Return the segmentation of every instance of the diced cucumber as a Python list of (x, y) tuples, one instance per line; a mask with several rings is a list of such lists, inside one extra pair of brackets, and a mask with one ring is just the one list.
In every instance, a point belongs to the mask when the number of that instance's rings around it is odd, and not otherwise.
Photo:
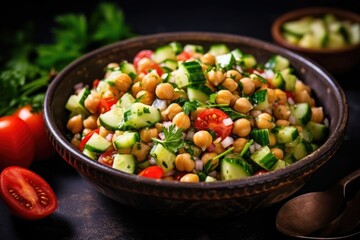
[(270, 137), (269, 130), (267, 129), (253, 129), (250, 133), (251, 138), (255, 140), (254, 141), (262, 146), (264, 146), (270, 144)]
[(93, 152), (88, 149), (84, 148), (82, 152), (83, 154), (94, 160), (98, 159), (97, 158), (97, 154)]
[(282, 90), (285, 90), (286, 84), (286, 83), (281, 73), (280, 72), (276, 72), (271, 82), (274, 87)]
[(296, 160), (299, 160), (311, 153), (313, 150), (313, 148), (311, 144), (307, 142), (303, 139), (301, 139), (300, 142), (293, 147), (291, 148), (291, 152), (293, 156), (294, 156)]
[(296, 104), (288, 106), (291, 113), (291, 117), (292, 115), (295, 119), (295, 124), (305, 126), (311, 119), (312, 114), (311, 107), (309, 104), (310, 103), (298, 103)]
[(70, 116), (74, 116), (80, 114), (85, 118), (86, 117), (90, 115), (90, 114), (86, 108), (85, 109), (84, 102), (86, 98), (87, 98), (90, 93), (90, 91), (88, 87), (84, 87), (76, 96), (75, 94), (70, 96), (65, 106), (65, 108), (71, 112)]
[(178, 42), (174, 41), (175, 42), (170, 42), (169, 45), (174, 49), (172, 50), (176, 53), (174, 54), (178, 54), (182, 52), (183, 50), (183, 49), (182, 45)]
[(205, 181), (206, 182), (215, 182), (218, 180), (215, 178), (210, 176), (206, 176)]
[(313, 35), (314, 39), (314, 47), (320, 48), (325, 46), (327, 42), (328, 38), (328, 33), (327, 28), (324, 21), (321, 19), (314, 19), (310, 24), (310, 30)]
[(152, 149), (151, 148), (150, 154), (155, 160), (159, 166), (163, 169), (165, 173), (172, 171), (174, 168), (176, 155), (170, 151), (165, 148), (162, 144), (155, 144)]
[(176, 55), (174, 50), (172, 46), (168, 45), (164, 45), (159, 47), (154, 51), (154, 60), (156, 63), (160, 63), (164, 62), (164, 61), (169, 59), (170, 60), (176, 60)]
[(329, 131), (328, 127), (325, 125), (321, 123), (317, 123), (312, 121), (309, 121), (306, 126), (306, 130), (307, 129), (312, 133), (313, 139), (311, 140), (316, 141), (322, 141), (326, 139), (328, 135)]
[(219, 68), (227, 70), (232, 70), (236, 63), (236, 61), (232, 53), (226, 53), (228, 54), (218, 55), (216, 57), (216, 64)]
[(292, 74), (292, 70), (290, 68), (286, 68), (280, 71), (280, 72), (282, 76), (285, 81), (285, 90), (292, 91), (294, 92), (297, 79), (296, 75)]
[(313, 18), (311, 17), (305, 17), (298, 20), (289, 21), (283, 24), (282, 28), (285, 32), (298, 36), (302, 36), (308, 32), (310, 31), (310, 23), (312, 22)]
[(284, 156), (283, 160), (289, 165), (290, 165), (296, 162), (297, 160), (293, 155), (292, 153), (288, 152), (287, 151), (284, 155)]
[(252, 173), (252, 169), (251, 165), (241, 158), (225, 158), (221, 160), (220, 165), (220, 171), (221, 179), (224, 180), (234, 180), (249, 177)]
[(114, 161), (112, 166), (113, 168), (121, 171), (124, 172), (132, 174), (135, 173), (136, 167), (136, 162), (134, 156), (131, 154), (116, 154), (114, 157)]
[(190, 62), (185, 62), (181, 63), (175, 75), (175, 82), (179, 88), (183, 88), (189, 85), (194, 84), (203, 84), (206, 82), (206, 78), (201, 66), (199, 62), (197, 61), (188, 61)]
[(137, 167), (141, 169), (144, 169), (150, 166), (151, 166), (151, 164), (149, 160), (144, 160), (146, 161), (137, 162)]
[(285, 161), (280, 159), (279, 160), (273, 169), (273, 171), (284, 168), (289, 164)]
[(106, 139), (100, 135), (96, 133), (94, 133), (90, 138), (85, 145), (85, 149), (87, 149), (92, 152), (97, 153), (102, 153), (106, 151), (111, 145), (111, 142)]
[(160, 66), (163, 69), (167, 72), (171, 72), (177, 69), (178, 67), (178, 62), (175, 60), (167, 59), (161, 63)]
[(190, 101), (197, 100), (204, 103), (209, 100), (209, 96), (213, 93), (211, 89), (205, 85), (198, 85), (192, 84), (194, 85), (189, 85), (187, 88), (187, 92), (188, 98)]
[(279, 71), (289, 67), (290, 65), (290, 63), (288, 59), (282, 56), (278, 55), (274, 55), (265, 63), (265, 67), (269, 69), (271, 69), (275, 71)]
[(135, 79), (137, 75), (136, 72), (135, 68), (133, 64), (126, 61), (122, 61), (120, 64), (120, 71), (126, 74), (127, 74), (132, 78), (130, 79)]
[(273, 169), (279, 160), (272, 154), (270, 148), (267, 146), (263, 146), (253, 153), (250, 157), (254, 162), (262, 168), (269, 171)]
[(252, 100), (254, 104), (254, 109), (257, 110), (264, 110), (270, 107), (268, 100), (267, 89), (263, 89), (256, 91), (252, 96)]
[(310, 31), (309, 33), (307, 33), (301, 37), (298, 43), (299, 46), (305, 48), (319, 48), (321, 47), (318, 41), (317, 43), (316, 40), (314, 36)]
[(127, 148), (132, 148), (134, 144), (140, 141), (140, 137), (138, 132), (133, 132), (125, 131), (124, 133), (116, 137), (116, 138), (113, 142), (116, 148), (116, 149)]
[(240, 49), (236, 48), (232, 50), (231, 53), (234, 57), (236, 61), (237, 64), (240, 64), (242, 56), (243, 56), (243, 53)]
[(327, 44), (326, 47), (329, 48), (338, 48), (345, 47), (347, 45), (346, 41), (341, 33), (329, 33), (328, 38)]
[(252, 68), (256, 66), (257, 62), (254, 56), (250, 54), (243, 54), (241, 58), (241, 67), (244, 67), (246, 69)]
[(153, 125), (161, 120), (161, 115), (159, 109), (139, 102), (135, 102), (137, 103), (132, 104), (128, 110), (124, 112), (124, 123), (122, 127), (121, 126), (121, 130), (132, 129), (139, 129)]
[(124, 118), (124, 112), (125, 112), (124, 108), (116, 107), (104, 113), (100, 114), (99, 119), (101, 125), (107, 129), (112, 131), (119, 130), (123, 124)]
[(350, 26), (350, 44), (359, 44), (360, 42), (360, 24), (356, 23), (355, 23)]
[(210, 46), (209, 53), (215, 56), (223, 55), (226, 54), (230, 52), (230, 49), (226, 46), (228, 45), (222, 44), (214, 44)]
[(284, 32), (283, 35), (284, 39), (288, 42), (294, 44), (298, 44), (298, 43), (300, 39), (300, 37), (292, 34), (290, 34), (286, 32)]
[(134, 97), (130, 93), (126, 93), (117, 101), (116, 106), (122, 108), (127, 109), (136, 101)]
[(203, 46), (194, 44), (187, 44), (185, 45), (183, 50), (187, 52), (199, 53), (203, 54), (204, 53), (204, 49)]
[(281, 144), (284, 143), (286, 144), (287, 143), (293, 142), (299, 135), (298, 129), (294, 126), (286, 126), (282, 127), (277, 127), (271, 130), (275, 134), (276, 140), (276, 142)]

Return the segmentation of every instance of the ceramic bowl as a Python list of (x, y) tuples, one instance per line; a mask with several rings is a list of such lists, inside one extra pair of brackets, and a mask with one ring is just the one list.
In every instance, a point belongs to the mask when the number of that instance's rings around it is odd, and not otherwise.
[[(200, 32), (180, 32), (176, 33), (164, 33), (139, 37), (123, 41), (99, 49), (85, 55), (68, 66), (54, 79), (47, 90), (44, 106), (44, 114), (47, 132), (53, 145), (62, 158), (75, 169), (86, 180), (102, 193), (122, 204), (144, 210), (166, 215), (176, 215), (200, 217), (220, 217), (243, 214), (259, 208), (267, 207), (288, 197), (300, 189), (319, 168), (323, 165), (335, 154), (341, 143), (346, 130), (348, 118), (348, 106), (346, 98), (339, 84), (320, 67), (312, 62), (290, 51), (259, 40), (243, 36), (216, 33)], [(186, 183), (171, 181), (149, 179), (121, 172), (94, 161), (84, 155), (74, 147), (70, 143), (66, 137), (67, 132), (66, 125), (69, 113), (64, 107), (67, 100), (74, 90), (73, 86), (82, 82), (89, 84), (96, 78), (102, 76), (104, 68), (109, 62), (119, 62), (125, 59), (132, 59), (139, 50), (146, 49), (153, 49), (173, 41), (199, 44), (207, 47), (215, 43), (225, 43), (231, 48), (237, 48), (254, 55), (259, 62), (264, 61), (274, 54), (281, 54), (290, 60), (298, 76), (312, 88), (320, 105), (324, 107), (326, 115), (330, 120), (330, 133), (326, 142), (314, 152), (301, 160), (285, 168), (270, 173), (233, 181), (221, 181), (210, 183)]]
[(356, 14), (356, 13), (341, 9), (326, 7), (311, 7), (309, 8), (302, 8), (285, 13), (277, 18), (275, 20), (272, 25), (271, 30), (272, 37), (275, 43), (283, 47), (300, 54), (313, 60), (319, 64), (332, 74), (343, 74), (353, 69), (360, 64), (360, 43), (342, 48), (336, 49), (316, 49), (304, 48), (294, 44), (290, 43), (284, 39), (282, 32), (282, 27), (285, 22), (302, 18), (307, 16), (320, 17), (328, 13), (332, 14), (340, 20), (348, 20), (352, 22), (356, 22), (360, 24), (360, 15)]

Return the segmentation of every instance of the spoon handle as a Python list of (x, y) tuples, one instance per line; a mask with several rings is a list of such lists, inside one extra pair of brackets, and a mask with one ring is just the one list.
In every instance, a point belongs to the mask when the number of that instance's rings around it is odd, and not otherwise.
[[(360, 169), (358, 169), (356, 170), (345, 177), (341, 180), (340, 179), (339, 184), (343, 189), (343, 194), (344, 198), (348, 200), (353, 198), (357, 192), (360, 188)], [(351, 191), (352, 190), (352, 185), (355, 185), (356, 189), (354, 189), (356, 191)], [(349, 193), (353, 193), (354, 194), (349, 194)], [(359, 179), (359, 181), (355, 181)]]

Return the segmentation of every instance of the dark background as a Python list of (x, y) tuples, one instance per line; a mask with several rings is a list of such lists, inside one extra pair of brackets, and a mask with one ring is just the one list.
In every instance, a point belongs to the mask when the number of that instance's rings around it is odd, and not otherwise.
[[(78, 176), (74, 170), (60, 158), (56, 157), (50, 161), (34, 163), (31, 168), (45, 178), (54, 189), (59, 201), (58, 210), (48, 218), (33, 222), (23, 221), (12, 216), (0, 200), (0, 239), (28, 239), (32, 237), (39, 239), (193, 239), (199, 240), (216, 239), (286, 239), (276, 230), (275, 223), (276, 213), (284, 201), (271, 207), (237, 217), (217, 220), (183, 218), (174, 216), (158, 216), (123, 206), (105, 197)], [(322, 1), (306, 0), (236, 1), (222, 0), (213, 2), (200, 0), (166, 1), (143, 1), (127, 0), (125, 1), (115, 1), (124, 12), (126, 21), (134, 33), (141, 35), (164, 32), (181, 31), (205, 31), (230, 33), (248, 36), (271, 42), (270, 27), (275, 18), (289, 10), (311, 6), (325, 6), (346, 9), (360, 13), (360, 1)], [(324, 189), (354, 170), (360, 167), (360, 158), (356, 152), (360, 138), (360, 127), (358, 121), (360, 117), (360, 104), (359, 75), (356, 68), (350, 72), (334, 76), (343, 88), (348, 98), (350, 109), (349, 127), (344, 142), (335, 157), (324, 166), (315, 174), (307, 185), (296, 194)], [(51, 1), (45, 2), (36, 0), (34, 1), (7, 1), (8, 6), (2, 5), (0, 9), (1, 38), (8, 40), (8, 35), (4, 33), (18, 29), (30, 22), (34, 23), (37, 42), (51, 42), (51, 32), (54, 16), (69, 12), (89, 14), (100, 1)]]

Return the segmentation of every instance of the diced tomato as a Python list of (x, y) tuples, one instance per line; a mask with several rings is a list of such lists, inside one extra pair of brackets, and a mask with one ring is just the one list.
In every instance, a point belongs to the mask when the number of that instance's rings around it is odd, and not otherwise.
[(110, 151), (102, 153), (98, 159), (98, 163), (99, 162), (105, 165), (112, 167), (114, 160), (115, 155), (119, 152), (116, 150), (113, 151)]
[(100, 80), (99, 79), (95, 79), (92, 84), (92, 88), (94, 89), (98, 87), (97, 86), (99, 85)]
[(153, 51), (151, 50), (143, 50), (139, 52), (138, 52), (134, 58), (133, 63), (134, 66), (137, 70), (138, 64), (138, 62), (143, 58), (147, 58), (152, 59), (153, 53)]
[(98, 107), (98, 112), (99, 114), (104, 113), (110, 110), (113, 104), (114, 105), (117, 101), (117, 99), (115, 98), (103, 98), (103, 100), (102, 98)]
[(138, 175), (141, 176), (151, 178), (159, 179), (163, 177), (164, 173), (163, 169), (161, 167), (157, 166), (151, 166), (142, 170)]
[(227, 125), (225, 125), (223, 120), (230, 118), (227, 114), (220, 110), (215, 108), (209, 108), (202, 112), (201, 112), (197, 118), (194, 123), (194, 127), (198, 130), (211, 130), (215, 132), (217, 137), (224, 139), (228, 136), (229, 136), (232, 130), (233, 126), (233, 124)]
[(98, 129), (96, 129), (90, 132), (86, 135), (85, 136), (80, 142), (79, 146), (78, 144), (78, 149), (81, 151), (83, 151), (85, 147), (86, 144), (91, 137), (94, 133), (99, 133), (99, 129), (100, 131), (99, 127)]
[(193, 57), (194, 53), (189, 51), (185, 51), (181, 52), (178, 56), (177, 54), (177, 60), (180, 61), (185, 61)]
[(287, 99), (290, 98), (294, 99), (294, 93), (291, 91), (286, 90), (285, 92)]

